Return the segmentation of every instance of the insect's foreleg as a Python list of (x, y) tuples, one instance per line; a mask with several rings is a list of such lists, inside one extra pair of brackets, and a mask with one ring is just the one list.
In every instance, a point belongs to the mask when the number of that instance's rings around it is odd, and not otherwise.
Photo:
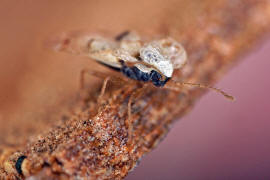
[(85, 76), (88, 74), (104, 80), (103, 83), (100, 94), (98, 98), (98, 102), (99, 104), (102, 99), (102, 98), (105, 93), (107, 85), (109, 81), (117, 83), (124, 84), (125, 80), (125, 79), (117, 77), (118, 76), (112, 76), (108, 74), (101, 72), (96, 71), (89, 69), (83, 69), (80, 74), (80, 89), (81, 93), (84, 92), (85, 86)]
[(132, 139), (133, 127), (132, 120), (132, 116), (131, 107), (134, 100), (136, 98), (140, 97), (141, 95), (147, 87), (148, 84), (144, 84), (143, 87), (140, 88), (133, 92), (130, 96), (128, 103), (128, 144), (131, 144)]
[(80, 95), (81, 97), (85, 97), (85, 92), (84, 94), (85, 86), (85, 77), (87, 74), (90, 75), (94, 76), (101, 79), (104, 79), (103, 84), (100, 95), (99, 95), (98, 99), (98, 103), (100, 102), (103, 95), (104, 95), (107, 84), (110, 78), (109, 76), (104, 73), (99, 72), (89, 69), (83, 69), (80, 73)]
[(89, 69), (83, 69), (80, 73), (80, 88), (81, 90), (85, 88), (85, 76), (86, 74), (97, 77), (98, 78), (103, 79), (107, 79), (105, 78), (110, 77), (110, 81), (113, 82), (123, 84), (127, 82), (127, 80), (123, 78), (121, 78), (117, 76), (113, 76), (106, 73), (101, 72)]
[(104, 94), (105, 94), (105, 89), (106, 91), (107, 84), (110, 79), (110, 77), (109, 76), (105, 78), (103, 82), (102, 88), (100, 94), (98, 98), (98, 103), (99, 105), (101, 101)]
[(83, 90), (85, 87), (85, 76), (86, 74), (94, 76), (98, 78), (105, 79), (107, 76), (108, 78), (108, 75), (104, 73), (96, 71), (89, 69), (83, 69), (80, 73), (80, 90)]

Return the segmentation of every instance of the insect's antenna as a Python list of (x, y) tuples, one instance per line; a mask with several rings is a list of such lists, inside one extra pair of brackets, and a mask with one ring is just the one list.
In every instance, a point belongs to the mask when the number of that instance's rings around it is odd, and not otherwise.
[[(222, 95), (226, 98), (232, 101), (236, 100), (235, 99), (235, 98), (222, 90), (217, 88), (206, 85), (195, 83), (183, 82), (179, 82), (172, 80), (170, 80), (165, 86), (169, 89), (176, 90), (180, 90), (177, 87), (185, 86), (193, 86), (201, 88), (213, 90)], [(175, 86), (177, 86), (176, 89)]]

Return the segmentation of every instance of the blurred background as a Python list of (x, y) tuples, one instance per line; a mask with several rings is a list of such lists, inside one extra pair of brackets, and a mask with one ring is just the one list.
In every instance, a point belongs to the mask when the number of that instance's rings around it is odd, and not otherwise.
[[(60, 53), (53, 52), (43, 47), (44, 41), (63, 32), (75, 30), (107, 31), (114, 35), (125, 30), (130, 29), (146, 34), (158, 34), (161, 30), (166, 31), (166, 26), (185, 29), (208, 2), (212, 0), (208, 0), (203, 3), (198, 0), (191, 1), (186, 4), (179, 4), (176, 0), (164, 1), (160, 0), (138, 1), (116, 1), (112, 2), (104, 1), (39, 1), (30, 0), (26, 1), (0, 1), (0, 120), (0, 144), (13, 146), (21, 143), (31, 135), (41, 132), (52, 124), (52, 114), (59, 114), (60, 110), (69, 108), (68, 102), (72, 102), (77, 98), (78, 82), (79, 73), (82, 68), (93, 65), (99, 68), (103, 68), (87, 59)], [(196, 105), (194, 109), (174, 125), (171, 131), (158, 148), (143, 158), (139, 166), (125, 179), (184, 179), (188, 180), (203, 179), (270, 179), (270, 130), (270, 94), (269, 71), (270, 41), (266, 38), (250, 52), (243, 56), (241, 62), (230, 71), (216, 86), (221, 88), (235, 96), (237, 100), (233, 103), (229, 102), (212, 92), (207, 93)], [(180, 17), (171, 16), (171, 12), (185, 11), (186, 17)], [(188, 11), (191, 7), (197, 11)], [(94, 79), (89, 83), (96, 83)]]

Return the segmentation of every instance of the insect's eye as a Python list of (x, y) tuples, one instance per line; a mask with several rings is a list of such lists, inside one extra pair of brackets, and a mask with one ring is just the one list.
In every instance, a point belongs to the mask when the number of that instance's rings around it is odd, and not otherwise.
[[(162, 57), (157, 50), (154, 49), (154, 50), (147, 49), (141, 52), (141, 56), (146, 62), (151, 63), (159, 63), (162, 58)], [(155, 52), (156, 51), (158, 52)]]
[(150, 60), (154, 60), (152, 61), (158, 62), (157, 55), (152, 53), (153, 52), (148, 52), (148, 54), (146, 55), (149, 59)]

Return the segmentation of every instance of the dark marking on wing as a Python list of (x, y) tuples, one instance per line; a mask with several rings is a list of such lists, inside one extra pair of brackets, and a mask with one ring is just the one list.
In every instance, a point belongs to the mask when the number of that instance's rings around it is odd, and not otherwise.
[(134, 57), (139, 61), (143, 61), (142, 60), (140, 56), (140, 53), (138, 51), (137, 55), (136, 53)]
[(120, 71), (120, 68), (111, 66), (102, 62), (98, 61), (97, 62), (111, 69), (116, 71)]
[(120, 41), (131, 32), (127, 30), (128, 31), (125, 31), (116, 36), (115, 39), (116, 41)]

